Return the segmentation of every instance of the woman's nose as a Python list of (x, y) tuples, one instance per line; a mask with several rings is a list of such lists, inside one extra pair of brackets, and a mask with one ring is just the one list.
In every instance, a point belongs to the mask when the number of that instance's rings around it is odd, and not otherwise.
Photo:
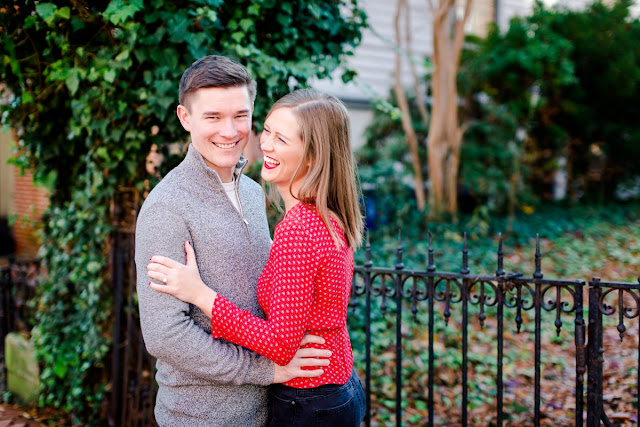
[(272, 146), (272, 142), (270, 137), (263, 132), (261, 135), (260, 140), (260, 147), (262, 151), (267, 151), (271, 150)]

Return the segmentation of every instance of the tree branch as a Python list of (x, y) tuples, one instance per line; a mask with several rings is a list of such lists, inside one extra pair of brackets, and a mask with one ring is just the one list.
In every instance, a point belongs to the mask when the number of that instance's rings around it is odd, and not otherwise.
[[(424, 192), (424, 183), (422, 175), (422, 166), (419, 155), (417, 136), (413, 127), (409, 106), (401, 80), (401, 74), (402, 68), (401, 57), (398, 49), (395, 54), (394, 81), (394, 90), (399, 107), (402, 113), (402, 124), (408, 146), (412, 155), (412, 163), (414, 170), (414, 189), (417, 205), (420, 210), (424, 209), (426, 202), (426, 198)], [(403, 10), (406, 6), (406, 0), (397, 0), (396, 9), (394, 19), (395, 41), (398, 46), (401, 46), (400, 16)]]

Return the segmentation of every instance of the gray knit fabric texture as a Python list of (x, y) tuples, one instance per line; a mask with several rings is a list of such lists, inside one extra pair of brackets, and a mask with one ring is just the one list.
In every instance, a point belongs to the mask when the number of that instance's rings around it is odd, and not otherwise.
[(212, 339), (210, 320), (200, 310), (169, 295), (154, 291), (149, 287), (146, 267), (152, 255), (163, 255), (185, 264), (184, 243), (189, 239), (195, 251), (201, 276), (205, 283), (240, 307), (264, 318), (256, 297), (257, 280), (268, 258), (270, 245), (270, 238), (265, 211), (265, 197), (261, 186), (240, 173), (248, 161), (242, 158), (236, 169), (236, 181), (242, 214), (235, 209), (225, 192), (217, 173), (206, 165), (201, 154), (190, 145), (186, 158), (152, 190), (143, 205), (137, 221), (135, 254), (137, 270), (137, 287), (142, 331), (147, 351), (158, 359), (156, 379), (159, 385), (155, 410), (156, 419), (161, 427), (265, 426), (267, 417), (267, 385), (273, 381), (274, 363), (248, 350), (225, 341)]

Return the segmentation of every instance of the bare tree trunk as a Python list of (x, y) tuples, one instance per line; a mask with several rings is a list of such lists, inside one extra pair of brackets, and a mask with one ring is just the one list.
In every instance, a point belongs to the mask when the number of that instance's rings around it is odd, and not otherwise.
[[(459, 0), (465, 2), (464, 17), (460, 20), (454, 19), (456, 0), (438, 0), (437, 6), (429, 0), (433, 18), (433, 60), (434, 68), (431, 81), (433, 99), (430, 118), (426, 108), (426, 102), (419, 87), (419, 83), (415, 70), (410, 63), (410, 69), (422, 120), (430, 126), (427, 141), (429, 175), (430, 185), (429, 200), (431, 207), (431, 215), (438, 216), (445, 212), (455, 215), (457, 211), (457, 188), (461, 141), (466, 126), (459, 126), (458, 111), (458, 96), (456, 78), (464, 36), (464, 25), (468, 18), (472, 0)], [(411, 34), (407, 0), (397, 0), (394, 20), (395, 42), (398, 47), (395, 56), (394, 90), (402, 116), (402, 125), (411, 154), (414, 171), (415, 193), (418, 206), (422, 210), (426, 204), (417, 137), (411, 118), (410, 109), (401, 80), (402, 70), (401, 51), (403, 44), (400, 26), (400, 16), (405, 12), (405, 50), (410, 53), (411, 45)]]
[(431, 120), (427, 142), (428, 152), (429, 178), (431, 183), (430, 200), (433, 215), (439, 215), (445, 212), (455, 214), (457, 210), (457, 184), (461, 142), (465, 127), (459, 127), (458, 110), (458, 96), (456, 78), (464, 36), (464, 24), (468, 17), (472, 0), (466, 0), (463, 20), (454, 20), (453, 29), (451, 15), (455, 10), (455, 0), (439, 0), (437, 8), (430, 2), (433, 18), (433, 36), (434, 48), (433, 57), (434, 69), (432, 81), (432, 91), (433, 99)]
[[(424, 189), (424, 180), (422, 174), (422, 163), (419, 156), (418, 141), (412, 121), (408, 102), (402, 85), (401, 76), (402, 67), (400, 53), (396, 50), (395, 57), (394, 88), (399, 108), (402, 114), (402, 124), (407, 143), (410, 149), (414, 171), (414, 188), (418, 209), (423, 210), (426, 203), (426, 199)], [(397, 2), (394, 22), (395, 36), (395, 42), (397, 46), (401, 47), (400, 28), (399, 22), (401, 13), (406, 7), (406, 0), (398, 0)]]

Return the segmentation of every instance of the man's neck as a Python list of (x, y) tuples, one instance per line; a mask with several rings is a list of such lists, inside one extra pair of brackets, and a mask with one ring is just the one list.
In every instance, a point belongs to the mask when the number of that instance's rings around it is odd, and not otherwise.
[(217, 166), (211, 163), (205, 159), (205, 164), (206, 162), (207, 166), (214, 170), (218, 175), (222, 183), (228, 183), (233, 181), (233, 172), (234, 168), (225, 168)]
[(220, 171), (216, 170), (220, 178), (222, 183), (229, 183), (233, 182), (233, 172), (232, 170), (228, 170), (224, 169), (226, 170)]

